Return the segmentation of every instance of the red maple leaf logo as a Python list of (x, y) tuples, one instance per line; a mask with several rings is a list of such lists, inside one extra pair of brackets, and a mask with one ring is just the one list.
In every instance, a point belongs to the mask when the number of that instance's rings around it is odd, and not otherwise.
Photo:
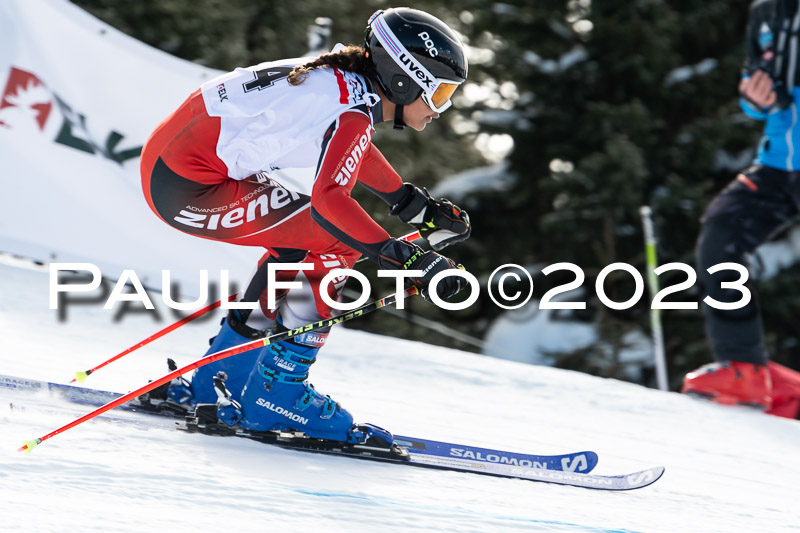
[(43, 130), (53, 105), (51, 93), (36, 75), (12, 66), (5, 89), (0, 100), (0, 125), (10, 128), (29, 129), (32, 124), (36, 124), (39, 130)]

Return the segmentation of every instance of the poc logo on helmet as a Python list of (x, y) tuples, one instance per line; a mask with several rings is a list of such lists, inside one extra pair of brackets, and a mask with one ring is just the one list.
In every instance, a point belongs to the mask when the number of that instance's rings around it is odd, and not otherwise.
[(434, 43), (427, 32), (422, 32), (417, 35), (423, 40), (423, 41), (428, 53), (432, 57), (438, 56), (438, 51)]

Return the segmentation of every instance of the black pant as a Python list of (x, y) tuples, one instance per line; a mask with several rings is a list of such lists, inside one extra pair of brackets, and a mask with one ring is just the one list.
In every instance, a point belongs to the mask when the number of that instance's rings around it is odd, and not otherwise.
[[(706, 269), (722, 262), (732, 262), (749, 266), (749, 257), (756, 248), (789, 224), (800, 213), (800, 174), (758, 165), (745, 170), (711, 201), (701, 220), (702, 226), (696, 249), (698, 274), (704, 297), (708, 295), (721, 302), (736, 302), (743, 296), (738, 290), (721, 289), (721, 282), (739, 280), (739, 274), (730, 270), (709, 274)], [(701, 302), (705, 317), (706, 332), (716, 361), (730, 360), (765, 364), (767, 359), (763, 343), (763, 329), (759, 304), (753, 282), (749, 280), (747, 285), (753, 297), (748, 305), (738, 310), (717, 310)]]

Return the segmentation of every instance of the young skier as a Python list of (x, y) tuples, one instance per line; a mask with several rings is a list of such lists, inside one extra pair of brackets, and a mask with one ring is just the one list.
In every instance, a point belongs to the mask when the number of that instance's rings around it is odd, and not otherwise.
[[(748, 405), (795, 419), (800, 413), (800, 375), (768, 360), (763, 343), (763, 331), (759, 306), (752, 282), (745, 286), (737, 281), (739, 274), (729, 270), (710, 275), (706, 269), (725, 261), (748, 265), (748, 255), (796, 218), (800, 210), (800, 131), (797, 125), (797, 106), (800, 90), (797, 54), (797, 27), (800, 16), (797, 0), (757, 0), (751, 4), (746, 35), (746, 58), (739, 88), (742, 108), (749, 116), (766, 122), (764, 135), (754, 165), (742, 171), (708, 206), (702, 218), (703, 223), (696, 250), (699, 275), (705, 294), (725, 303), (733, 303), (744, 297), (744, 290), (749, 290), (753, 297), (747, 305), (738, 310), (720, 310), (704, 305), (707, 333), (716, 361), (686, 375), (682, 391), (710, 398), (722, 403)], [(741, 288), (721, 288), (724, 282), (733, 282)]]
[[(317, 58), (287, 59), (235, 70), (205, 83), (156, 129), (144, 146), (141, 161), (142, 184), (149, 207), (167, 224), (194, 236), (267, 249), (240, 301), (257, 303), (256, 309), (230, 311), (207, 354), (264, 336), (265, 331), (284, 331), (332, 316), (331, 308), (320, 298), (320, 280), (333, 269), (351, 267), (363, 254), (384, 269), (421, 270), (424, 275), (409, 278), (427, 300), (429, 282), (438, 272), (459, 268), (451, 259), (389, 236), (349, 194), (357, 182), (389, 204), (391, 213), (419, 230), (436, 251), (470, 236), (469, 216), (447, 200), (431, 198), (425, 191), (402, 181), (371, 141), (375, 124), (392, 119), (395, 128), (421, 130), (450, 106), (450, 97), (468, 75), (464, 48), (455, 32), (437, 18), (415, 9), (397, 8), (377, 12), (368, 21), (364, 46), (339, 46)], [(351, 414), (328, 396), (318, 393), (307, 381), (309, 369), (327, 338), (326, 331), (315, 331), (201, 367), (194, 374), (189, 387), (172, 387), (170, 397), (188, 405), (216, 402), (213, 377), (224, 370), (233, 404), (219, 410), (220, 421), (249, 430), (293, 429), (315, 438), (361, 443), (366, 437), (363, 427), (355, 425)], [(267, 268), (273, 263), (304, 263), (309, 270), (283, 272), (283, 278), (302, 282), (302, 290), (278, 291), (277, 305), (267, 307)], [(465, 283), (459, 276), (447, 276), (437, 286), (438, 297), (449, 298), (460, 291)], [(340, 278), (326, 288), (331, 299), (337, 299), (345, 280)], [(285, 169), (310, 169), (305, 175)]]

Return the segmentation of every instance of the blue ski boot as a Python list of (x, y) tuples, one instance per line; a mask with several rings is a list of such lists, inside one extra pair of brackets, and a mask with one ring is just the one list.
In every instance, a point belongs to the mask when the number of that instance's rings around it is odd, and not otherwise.
[(286, 340), (270, 344), (260, 351), (259, 358), (238, 401), (241, 405), (241, 419), (236, 415), (235, 410), (227, 405), (224, 413), (218, 413), (220, 422), (230, 425), (234, 419), (240, 428), (250, 431), (299, 431), (312, 438), (357, 443), (369, 442), (390, 448), (393, 441), (392, 434), (373, 425), (355, 425), (351, 414), (328, 396), (320, 394), (307, 381), (309, 369), (326, 339), (327, 333), (307, 332)]
[[(273, 424), (273, 430), (267, 431), (252, 429), (242, 429), (244, 413), (241, 404), (233, 398), (225, 383), (227, 375), (221, 370), (213, 379), (214, 389), (217, 399), (216, 404), (197, 404), (192, 414), (187, 416), (184, 429), (188, 431), (199, 431), (206, 434), (225, 435), (240, 435), (258, 439), (268, 443), (280, 443), (284, 446), (310, 449), (307, 442), (313, 441), (312, 449), (326, 449), (319, 446), (332, 445), (340, 448), (345, 442), (331, 439), (318, 433), (319, 425), (311, 430), (305, 426), (302, 431), (297, 429), (290, 423)], [(392, 433), (371, 424), (352, 425), (346, 433), (347, 443), (351, 445), (353, 453), (384, 454), (393, 457), (408, 457), (408, 452), (395, 445)], [(357, 446), (362, 445), (369, 447), (367, 452)], [(352, 421), (348, 414), (343, 420)]]
[[(252, 370), (265, 348), (256, 348), (206, 365), (195, 370), (188, 390), (182, 389), (175, 389), (174, 396), (181, 396), (182, 402), (194, 405), (202, 403), (215, 403), (217, 399), (213, 378), (221, 371), (227, 375), (227, 385), (233, 399), (238, 401), (242, 390)], [(242, 322), (239, 310), (233, 310), (222, 320), (220, 332), (210, 340), (210, 347), (204, 356), (263, 337), (265, 332), (247, 326)], [(167, 392), (172, 399), (173, 387)]]
[(281, 430), (298, 430), (311, 437), (341, 441), (347, 441), (354, 424), (352, 415), (328, 396), (321, 395), (307, 382), (309, 367), (315, 362), (317, 354), (327, 338), (327, 333), (308, 332), (289, 339), (266, 346), (253, 369), (241, 397), (244, 417), (239, 424), (244, 429), (260, 431)]

